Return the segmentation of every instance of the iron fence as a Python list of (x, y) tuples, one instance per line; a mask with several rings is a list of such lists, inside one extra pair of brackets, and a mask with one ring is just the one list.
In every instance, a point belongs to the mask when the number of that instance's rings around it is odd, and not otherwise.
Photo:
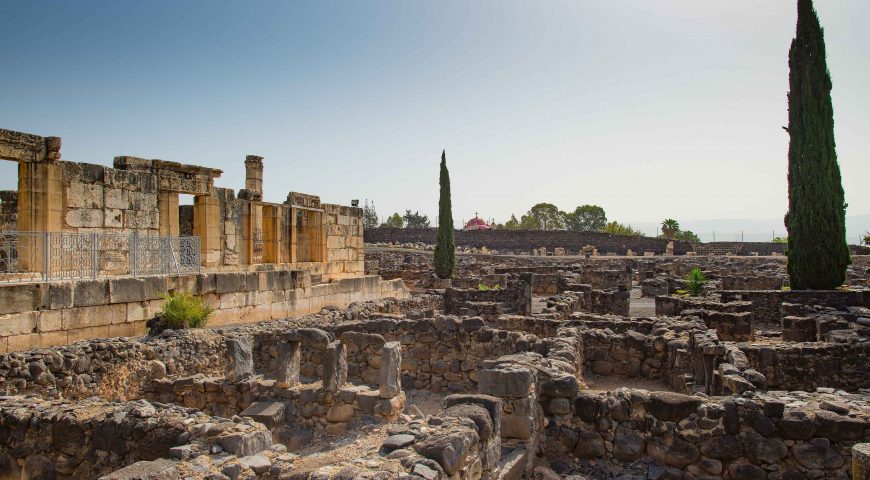
[(200, 240), (198, 236), (158, 236), (133, 234), (38, 232), (0, 232), (0, 283), (48, 281), (115, 276), (175, 275), (200, 272)]

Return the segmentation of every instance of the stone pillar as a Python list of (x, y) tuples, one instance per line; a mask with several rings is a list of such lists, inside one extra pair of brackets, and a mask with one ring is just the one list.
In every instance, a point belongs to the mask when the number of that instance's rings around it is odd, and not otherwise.
[(276, 384), (279, 388), (287, 388), (299, 384), (300, 365), (301, 355), (301, 346), (300, 342), (294, 341), (286, 341), (278, 344), (278, 348)]
[(401, 393), (401, 375), (400, 371), (401, 363), (401, 342), (393, 341), (387, 342), (382, 347), (380, 364), (379, 377), (380, 392), (379, 393), (380, 398), (391, 398)]
[(253, 200), (261, 200), (263, 192), (263, 157), (252, 155), (247, 155), (245, 161), (246, 172), (245, 189), (253, 194)]
[(284, 263), (285, 259), (282, 258), (280, 245), (281, 237), (281, 220), (278, 206), (274, 205), (263, 205), (262, 210), (262, 229), (263, 251), (263, 263)]
[(346, 383), (347, 375), (347, 355), (345, 346), (339, 341), (333, 341), (326, 346), (323, 358), (324, 375), (323, 382), (323, 389), (330, 392), (336, 392)]
[(240, 381), (253, 376), (252, 342), (250, 337), (244, 337), (242, 338), (232, 338), (225, 341), (228, 359), (226, 374), (227, 380), (233, 382)]
[(674, 243), (673, 241), (669, 241), (666, 247), (666, 255), (671, 256), (675, 255), (674, 254)]
[(159, 222), (159, 234), (162, 236), (176, 236), (180, 235), (179, 209), (179, 196), (178, 192), (160, 190), (158, 194)]
[(851, 472), (853, 480), (870, 480), (870, 443), (862, 443), (856, 444), (852, 447), (852, 459)]
[(194, 235), (199, 236), (201, 244), (201, 261), (203, 266), (209, 267), (218, 266), (221, 260), (221, 220), (219, 200), (215, 197), (210, 195), (200, 195), (195, 197), (194, 202)]
[(532, 452), (524, 462), (523, 468), (525, 476), (529, 476), (532, 470), (535, 456), (544, 419), (538, 403), (538, 394), (536, 388), (537, 379), (534, 372), (528, 368), (516, 365), (504, 364), (481, 370), (478, 385), (479, 393), (502, 399), (503, 405), (503, 413), (501, 420), (500, 432), (502, 439), (516, 439), (527, 444), (527, 452)]

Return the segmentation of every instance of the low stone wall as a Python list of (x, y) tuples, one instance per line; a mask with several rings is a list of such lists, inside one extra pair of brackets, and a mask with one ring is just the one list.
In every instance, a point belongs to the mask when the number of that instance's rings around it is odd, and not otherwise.
[[(457, 247), (479, 248), (483, 247), (516, 253), (527, 252), (543, 247), (551, 251), (557, 248), (563, 248), (574, 254), (579, 254), (582, 248), (591, 244), (602, 254), (610, 253), (624, 255), (630, 250), (636, 255), (641, 255), (647, 251), (663, 254), (667, 251), (668, 240), (650, 237), (624, 236), (593, 232), (510, 230), (456, 230), (455, 235)], [(412, 229), (396, 228), (376, 228), (364, 230), (364, 239), (366, 243), (414, 243), (435, 244), (437, 232), (435, 228)], [(674, 254), (683, 255), (693, 249), (689, 242), (675, 241)]]
[(820, 387), (828, 387), (851, 391), (870, 387), (870, 342), (864, 342), (847, 344), (841, 343), (788, 343), (776, 345), (761, 345), (739, 344), (739, 348), (744, 352), (750, 364), (767, 378), (767, 384), (769, 389), (813, 391)]
[(482, 290), (478, 288), (465, 289), (447, 288), (444, 293), (444, 312), (449, 315), (480, 316), (495, 318), (502, 313), (508, 313), (526, 315), (531, 314), (532, 294), (532, 282), (533, 274), (529, 273), (520, 274), (520, 280), (510, 282), (502, 288)]
[(361, 302), (390, 297), (405, 298), (410, 295), (401, 280), (385, 281), (376, 276), (341, 279), (331, 283), (313, 285), (305, 272), (285, 270), (272, 270), (259, 272), (224, 272), (171, 276), (156, 276), (140, 278), (122, 278), (44, 283), (0, 285), (0, 353), (72, 343), (82, 339), (140, 335), (145, 333), (145, 325), (161, 308), (164, 295), (170, 291), (184, 291), (200, 296), (215, 310), (208, 323), (213, 326), (264, 321), (302, 315), (319, 311), (326, 306), (343, 308), (354, 302)]
[(754, 321), (769, 324), (782, 324), (782, 303), (820, 306), (836, 308), (855, 306), (870, 307), (870, 290), (794, 290), (788, 291), (774, 290), (756, 291), (742, 290), (724, 291), (719, 292), (722, 302), (745, 301), (751, 302)]
[(701, 398), (666, 392), (648, 392), (643, 390), (621, 389), (609, 392), (581, 392), (573, 399), (570, 410), (548, 416), (545, 453), (552, 460), (578, 457), (592, 479), (607, 471), (652, 478), (721, 478), (753, 480), (776, 474), (776, 478), (847, 478), (850, 461), (850, 447), (856, 443), (867, 440), (870, 435), (868, 412), (840, 405), (836, 414), (833, 406), (821, 406), (822, 398), (807, 396), (800, 401), (788, 394), (753, 397)]
[(63, 478), (97, 478), (135, 462), (174, 457), (176, 447), (187, 445), (190, 450), (207, 453), (213, 448), (242, 457), (266, 450), (272, 443), (271, 434), (260, 425), (241, 419), (237, 422), (188, 411), (185, 407), (152, 404), (146, 401), (112, 403), (97, 399), (83, 400), (75, 403), (50, 401), (29, 397), (0, 398), (0, 478), (23, 478), (40, 479)]
[[(287, 330), (301, 327), (326, 326), (372, 316), (427, 308), (441, 300), (439, 296), (422, 296), (403, 300), (391, 299), (355, 304), (342, 311), (338, 310), (291, 319), (231, 327), (184, 330), (167, 330), (156, 336), (126, 337), (87, 340), (64, 346), (0, 354), (0, 394), (9, 395), (31, 393), (47, 396), (61, 396), (74, 399), (97, 395), (107, 399), (122, 400), (136, 398), (142, 386), (153, 379), (165, 376), (219, 375), (227, 370), (226, 338), (249, 337), (253, 339), (255, 370), (263, 372), (276, 372), (277, 347)], [(309, 357), (316, 347), (306, 348)]]

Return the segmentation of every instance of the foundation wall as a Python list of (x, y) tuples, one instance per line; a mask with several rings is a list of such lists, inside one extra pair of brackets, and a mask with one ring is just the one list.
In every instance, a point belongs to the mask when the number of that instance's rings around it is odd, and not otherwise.
[(325, 307), (344, 308), (354, 302), (362, 302), (390, 297), (405, 298), (410, 295), (401, 280), (385, 281), (375, 276), (348, 278), (329, 283), (313, 285), (307, 272), (284, 270), (259, 272), (222, 272), (171, 277), (165, 276), (87, 280), (68, 282), (0, 285), (0, 346), (0, 352), (24, 350), (30, 348), (61, 345), (92, 338), (143, 335), (146, 323), (161, 309), (164, 295), (170, 291), (184, 291), (200, 296), (215, 310), (209, 320), (209, 326), (216, 326), (272, 320), (318, 312)]

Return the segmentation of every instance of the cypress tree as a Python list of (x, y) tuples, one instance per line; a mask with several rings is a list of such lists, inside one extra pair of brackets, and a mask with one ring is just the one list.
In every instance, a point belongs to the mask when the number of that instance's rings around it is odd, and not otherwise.
[(446, 164), (446, 153), (442, 151), (439, 180), (440, 190), (437, 241), (434, 253), (434, 268), (438, 277), (444, 279), (452, 277), (455, 265), (455, 234), (453, 224), (449, 174)]
[(826, 63), (823, 31), (811, 0), (797, 0), (798, 11), (796, 35), (791, 44), (789, 55), (789, 92), (788, 97), (789, 119), (789, 208), (785, 221), (788, 232), (788, 272), (792, 289), (834, 289), (844, 282), (846, 269), (851, 260), (845, 236), (845, 204), (840, 172), (835, 151), (833, 109), (830, 93), (832, 85)]

